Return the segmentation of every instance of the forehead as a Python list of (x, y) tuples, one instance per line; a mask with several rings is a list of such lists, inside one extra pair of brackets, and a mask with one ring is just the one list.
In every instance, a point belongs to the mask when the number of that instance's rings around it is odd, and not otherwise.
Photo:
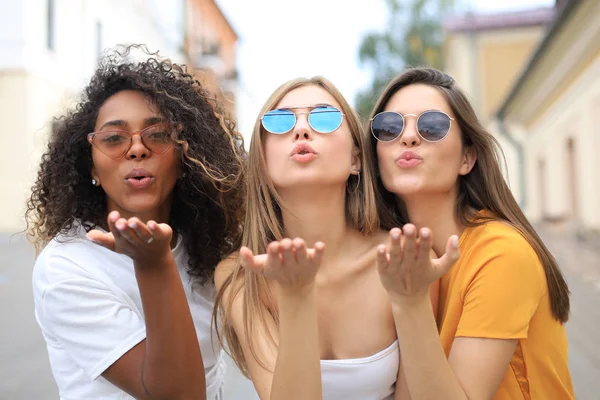
[(446, 112), (447, 114), (452, 115), (452, 111), (448, 103), (445, 98), (439, 90), (431, 86), (422, 84), (411, 84), (397, 91), (390, 99), (386, 105), (384, 111), (394, 111), (403, 114), (417, 114), (434, 109)]
[(341, 106), (337, 100), (326, 90), (316, 85), (306, 85), (292, 90), (286, 94), (276, 106), (276, 108), (306, 107), (318, 104), (329, 104), (341, 110)]
[(98, 120), (109, 118), (109, 119), (130, 120), (143, 119), (149, 116), (154, 116), (161, 113), (155, 103), (149, 98), (138, 91), (128, 90), (124, 90), (116, 93), (108, 98), (102, 105), (99, 110), (98, 116)]

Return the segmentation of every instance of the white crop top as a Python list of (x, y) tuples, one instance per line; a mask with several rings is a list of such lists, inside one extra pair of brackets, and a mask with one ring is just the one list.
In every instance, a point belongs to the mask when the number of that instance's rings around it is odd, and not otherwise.
[(333, 360), (321, 360), (322, 386), (323, 400), (392, 400), (395, 392), (395, 385), (398, 373), (400, 358), (399, 348), (397, 340), (387, 348), (373, 355), (364, 358)]

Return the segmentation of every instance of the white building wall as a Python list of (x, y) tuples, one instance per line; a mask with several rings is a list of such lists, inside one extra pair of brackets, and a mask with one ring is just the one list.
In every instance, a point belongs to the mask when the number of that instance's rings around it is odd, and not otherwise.
[(144, 43), (153, 51), (160, 50), (160, 54), (181, 62), (184, 56), (181, 52), (183, 40), (183, 2), (167, 0), (54, 0), (54, 45), (52, 49), (48, 48), (48, 0), (0, 0), (0, 91), (0, 119), (3, 123), (0, 133), (0, 148), (4, 150), (0, 161), (0, 232), (15, 232), (24, 229), (24, 205), (39, 165), (40, 157), (45, 148), (52, 117), (61, 115), (67, 108), (75, 103), (81, 90), (89, 80), (95, 69), (99, 55), (107, 48), (111, 48), (118, 44)]
[[(600, 138), (600, 55), (598, 55), (567, 89), (530, 128), (526, 144), (528, 159), (530, 159), (527, 178), (530, 183), (529, 192), (533, 198), (528, 208), (529, 212), (537, 218), (543, 217), (558, 218), (573, 215), (572, 197), (576, 198), (579, 223), (586, 229), (600, 229)], [(575, 180), (571, 179), (567, 144), (570, 137), (574, 139), (574, 156)], [(538, 184), (541, 178), (537, 166), (539, 160), (545, 160), (546, 174), (543, 185)], [(546, 187), (546, 193), (540, 193), (540, 186)], [(544, 216), (541, 207), (543, 203), (546, 207)]]

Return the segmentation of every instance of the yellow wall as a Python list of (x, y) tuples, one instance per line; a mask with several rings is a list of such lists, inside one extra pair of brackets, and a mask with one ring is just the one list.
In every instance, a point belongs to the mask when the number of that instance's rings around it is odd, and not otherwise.
[(453, 76), (459, 84), (468, 94), (479, 117), (484, 123), (488, 122), (508, 93), (517, 77), (519, 76), (544, 33), (543, 27), (531, 27), (471, 32), (450, 32), (447, 39), (446, 52), (446, 72)]
[(531, 56), (541, 38), (542, 31), (540, 27), (511, 30), (507, 32), (489, 32), (481, 36), (479, 42), (479, 57), (480, 75), (482, 79), (481, 93), (482, 91), (481, 117), (487, 120), (492, 117), (508, 94)]

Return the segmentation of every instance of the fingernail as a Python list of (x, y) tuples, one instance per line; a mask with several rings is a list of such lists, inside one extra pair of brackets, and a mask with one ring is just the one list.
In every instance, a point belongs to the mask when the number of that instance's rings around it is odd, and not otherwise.
[(430, 236), (430, 232), (426, 230), (424, 230), (423, 232), (422, 230), (421, 236), (424, 238), (428, 238)]
[(116, 224), (116, 228), (119, 230), (124, 230), (126, 227), (124, 223), (120, 222), (121, 223)]
[(392, 234), (392, 238), (396, 240), (400, 238), (400, 234), (397, 232), (393, 232)]
[(456, 249), (458, 248), (458, 240), (459, 242), (458, 236), (454, 235), (451, 239), (451, 243), (453, 248)]
[(137, 228), (137, 223), (135, 222), (130, 222), (129, 225), (129, 227), (133, 229)]

